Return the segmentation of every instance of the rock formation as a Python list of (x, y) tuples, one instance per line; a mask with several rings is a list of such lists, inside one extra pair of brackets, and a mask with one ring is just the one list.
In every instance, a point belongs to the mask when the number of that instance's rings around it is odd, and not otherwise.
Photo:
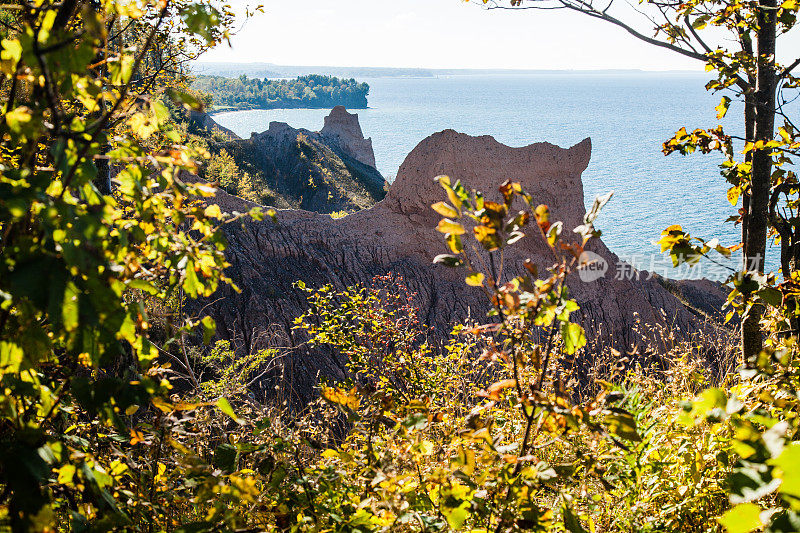
[[(422, 320), (444, 335), (456, 323), (470, 316), (483, 319), (488, 306), (482, 291), (464, 285), (464, 272), (432, 264), (433, 256), (446, 252), (442, 237), (434, 228), (440, 218), (429, 206), (445, 197), (432, 178), (443, 173), (493, 197), (504, 179), (519, 181), (538, 203), (549, 204), (553, 218), (564, 222), (566, 229), (580, 225), (585, 208), (581, 175), (589, 163), (591, 144), (589, 138), (567, 150), (544, 142), (516, 149), (501, 144), (490, 137), (473, 137), (447, 130), (425, 139), (406, 158), (386, 198), (375, 206), (340, 219), (304, 211), (279, 211), (278, 222), (251, 222), (228, 231), (230, 268), (228, 273), (243, 292), (222, 291), (205, 309), (217, 320), (219, 336), (233, 341), (244, 352), (271, 346), (295, 346), (301, 342), (292, 330), (292, 319), (305, 310), (305, 295), (291, 286), (298, 279), (313, 287), (329, 283), (339, 288), (371, 280), (375, 276), (392, 272), (403, 276), (411, 289), (416, 292)], [(598, 340), (625, 349), (639, 340), (634, 331), (637, 320), (663, 324), (665, 315), (673, 327), (686, 329), (699, 321), (696, 315), (655, 279), (623, 280), (615, 279), (617, 258), (601, 241), (594, 241), (587, 247), (612, 265), (602, 278), (585, 284), (576, 275), (569, 281), (571, 293), (580, 304), (580, 321)], [(344, 363), (325, 351), (297, 351), (282, 360), (282, 374), (299, 402), (310, 396), (320, 376), (342, 377)], [(519, 269), (525, 258), (531, 258), (543, 272), (553, 261), (548, 247), (538, 238), (526, 237), (505, 253), (506, 273)], [(269, 138), (276, 138), (287, 126), (276, 126)], [(236, 199), (224, 198), (225, 207), (236, 208)]]
[(188, 115), (190, 127), (193, 129), (204, 130), (212, 134), (217, 134), (226, 140), (236, 140), (241, 138), (230, 130), (220, 125), (208, 114), (204, 112), (196, 111), (191, 110)]
[[(341, 211), (351, 212), (369, 207), (384, 197), (388, 185), (381, 174), (375, 169), (371, 143), (363, 139), (357, 116), (350, 114), (343, 110), (334, 110), (326, 120), (327, 134), (292, 128), (287, 123), (271, 122), (268, 130), (261, 133), (253, 133), (249, 139), (234, 140), (218, 145), (233, 156), (240, 168), (277, 193), (290, 205), (311, 211), (326, 213)], [(359, 146), (358, 139), (365, 144)]]
[(323, 138), (336, 145), (347, 154), (368, 166), (376, 167), (375, 158), (371, 139), (365, 139), (358, 118), (358, 114), (351, 114), (342, 106), (336, 106), (324, 120), (324, 126), (320, 132)]

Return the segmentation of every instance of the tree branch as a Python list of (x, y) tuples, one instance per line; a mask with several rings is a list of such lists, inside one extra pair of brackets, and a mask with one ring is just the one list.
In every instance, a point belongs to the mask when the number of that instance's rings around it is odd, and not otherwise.
[[(672, 43), (647, 36), (621, 20), (608, 14), (608, 6), (603, 11), (599, 11), (590, 3), (583, 0), (554, 0), (560, 5), (554, 6), (541, 5), (507, 6), (499, 5), (495, 0), (487, 9), (521, 10), (536, 9), (568, 9), (607, 22), (624, 30), (636, 38), (646, 43), (675, 52), (686, 57), (707, 63), (711, 62), (717, 66), (727, 66), (722, 62), (711, 57), (704, 53), (700, 53), (694, 50), (681, 47)], [(733, 76), (736, 83), (744, 92), (751, 88), (745, 79), (738, 75)], [(544, 4), (549, 0), (528, 0), (533, 4)]]

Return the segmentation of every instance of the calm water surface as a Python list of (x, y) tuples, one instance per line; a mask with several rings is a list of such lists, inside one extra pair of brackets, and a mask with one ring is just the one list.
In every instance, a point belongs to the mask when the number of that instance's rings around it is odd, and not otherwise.
[[(666, 226), (677, 223), (699, 237), (718, 237), (725, 245), (737, 242), (739, 228), (723, 221), (735, 212), (726, 199), (726, 184), (718, 172), (719, 157), (696, 154), (685, 157), (676, 154), (666, 157), (661, 152), (661, 144), (683, 125), (690, 129), (718, 125), (714, 110), (720, 97), (704, 90), (706, 79), (702, 74), (559, 74), (516, 76), (459, 76), (419, 79), (370, 79), (369, 109), (358, 111), (365, 136), (372, 137), (378, 168), (391, 182), (404, 158), (424, 137), (447, 128), (474, 135), (492, 135), (500, 142), (517, 147), (544, 140), (567, 148), (590, 136), (593, 143), (592, 159), (583, 177), (587, 205), (595, 196), (614, 189), (615, 197), (604, 211), (598, 225), (604, 230), (604, 241), (619, 255), (649, 270), (652, 255), (656, 250), (652, 243)], [(214, 119), (243, 137), (266, 130), (270, 121), (288, 122), (292, 127), (320, 130), (328, 110), (257, 110), (217, 114)], [(726, 125), (733, 133), (739, 110), (732, 107)], [(709, 266), (698, 274), (712, 275)]]

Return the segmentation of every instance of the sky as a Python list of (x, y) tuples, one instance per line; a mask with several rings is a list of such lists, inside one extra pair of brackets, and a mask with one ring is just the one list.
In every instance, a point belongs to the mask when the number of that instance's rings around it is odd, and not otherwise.
[[(604, 69), (681, 70), (703, 70), (701, 63), (639, 41), (622, 30), (611, 25), (579, 14), (562, 11), (523, 11), (487, 10), (477, 4), (456, 0), (260, 0), (265, 10), (245, 22), (231, 41), (232, 46), (222, 45), (203, 56), (202, 61), (243, 62), (264, 62), (283, 65), (386, 67), (593, 70)], [(246, 5), (256, 7), (258, 0), (234, 0), (233, 5), (238, 12)]]

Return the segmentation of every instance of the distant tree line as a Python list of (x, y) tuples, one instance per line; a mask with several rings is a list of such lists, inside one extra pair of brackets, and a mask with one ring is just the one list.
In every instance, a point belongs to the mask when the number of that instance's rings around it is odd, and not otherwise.
[(316, 75), (302, 76), (292, 80), (282, 79), (252, 79), (243, 74), (237, 78), (228, 78), (217, 76), (197, 76), (191, 88), (209, 94), (214, 108), (251, 109), (300, 108), (328, 108), (340, 105), (353, 109), (363, 109), (367, 107), (368, 84), (358, 82), (354, 79), (343, 79), (330, 76)]

